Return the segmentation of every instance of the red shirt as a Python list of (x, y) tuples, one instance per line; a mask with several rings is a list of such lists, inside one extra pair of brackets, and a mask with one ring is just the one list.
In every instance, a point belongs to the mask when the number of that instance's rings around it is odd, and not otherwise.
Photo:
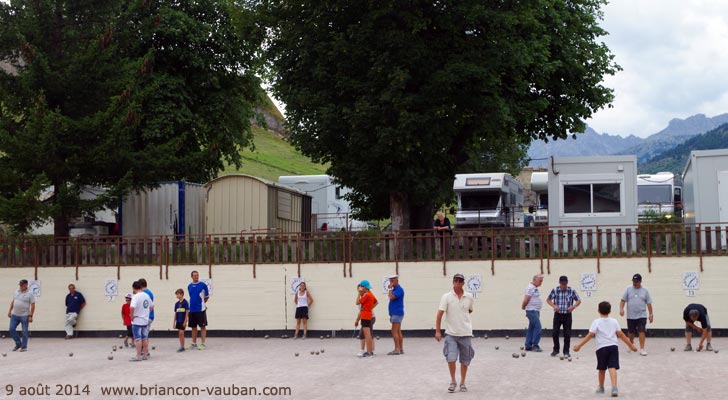
[(374, 305), (377, 301), (375, 297), (371, 292), (372, 291), (368, 291), (363, 295), (362, 295), (360, 299), (361, 311), (360, 315), (361, 319), (366, 320), (371, 320), (373, 314), (372, 312)]
[(126, 303), (122, 305), (121, 312), (124, 326), (128, 326), (132, 325), (131, 321), (130, 308), (130, 303)]

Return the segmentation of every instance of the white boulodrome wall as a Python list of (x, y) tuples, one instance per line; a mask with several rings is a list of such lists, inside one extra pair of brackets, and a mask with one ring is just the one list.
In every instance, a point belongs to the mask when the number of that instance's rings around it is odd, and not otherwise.
[[(728, 271), (725, 267), (726, 258), (708, 257), (703, 259), (704, 272), (699, 274), (700, 286), (693, 297), (687, 297), (682, 285), (683, 272), (699, 271), (700, 258), (652, 258), (652, 273), (648, 272), (647, 259), (602, 259), (596, 289), (589, 298), (581, 293), (584, 302), (574, 315), (574, 329), (586, 329), (595, 317), (598, 301), (612, 301), (614, 317), (626, 328), (626, 322), (618, 316), (619, 299), (634, 273), (640, 272), (654, 299), (655, 320), (650, 328), (667, 329), (682, 329), (681, 312), (687, 303), (696, 302), (706, 305), (714, 328), (728, 328), (728, 309), (722, 306), (728, 297)], [(399, 263), (400, 282), (406, 291), (404, 329), (432, 329), (440, 296), (451, 288), (451, 276), (457, 272), (483, 276), (483, 288), (477, 299), (477, 308), (473, 316), (475, 330), (522, 329), (527, 323), (520, 306), (524, 290), (532, 275), (540, 271), (540, 261), (496, 261), (495, 275), (491, 275), (490, 262), (448, 262), (447, 276), (443, 276), (443, 265), (439, 262)], [(87, 307), (83, 310), (77, 329), (89, 331), (108, 331), (122, 329), (120, 313), (124, 293), (131, 291), (131, 282), (144, 276), (155, 294), (156, 330), (172, 328), (174, 290), (187, 287), (191, 270), (199, 270), (202, 280), (209, 277), (207, 266), (169, 266), (169, 279), (160, 279), (160, 267), (128, 267), (121, 267), (119, 296), (110, 302), (104, 293), (106, 279), (116, 279), (116, 267), (80, 267), (79, 280), (75, 281), (76, 267), (38, 269), (41, 290), (32, 331), (61, 331), (64, 319), (64, 300), (68, 284), (74, 282), (87, 299)], [(212, 267), (213, 292), (208, 311), (209, 329), (240, 331), (293, 329), (295, 305), (289, 292), (289, 279), (297, 276), (298, 265), (258, 265), (254, 280), (252, 265), (225, 265)], [(379, 319), (377, 329), (388, 329), (387, 300), (380, 288), (382, 278), (395, 272), (395, 263), (353, 264), (351, 277), (345, 277), (343, 264), (313, 264), (301, 266), (301, 271), (315, 300), (308, 329), (317, 330), (352, 329), (357, 310), (354, 305), (356, 284), (362, 279), (369, 279), (381, 304), (374, 310)], [(544, 298), (562, 274), (569, 276), (571, 285), (578, 289), (580, 274), (597, 271), (596, 259), (551, 260), (551, 273), (546, 275), (542, 291)], [(23, 278), (33, 279), (33, 268), (8, 268), (0, 270), (0, 298), (7, 310), (18, 281)], [(550, 328), (552, 313), (545, 305), (542, 311), (542, 322), (545, 328)]]

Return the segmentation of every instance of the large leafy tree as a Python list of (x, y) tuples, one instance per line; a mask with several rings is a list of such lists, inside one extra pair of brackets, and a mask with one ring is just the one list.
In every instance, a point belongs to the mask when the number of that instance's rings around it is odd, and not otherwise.
[(478, 166), (488, 159), (495, 165), (508, 164), (532, 139), (564, 138), (568, 132), (581, 132), (585, 126), (583, 120), (612, 101), (612, 91), (601, 84), (603, 77), (618, 70), (607, 47), (597, 39), (605, 33), (598, 25), (602, 0), (549, 0), (507, 1), (481, 0), (429, 1), (261, 0), (269, 28), (269, 42), (266, 47), (273, 71), (271, 79), (274, 92), (286, 105), (286, 116), (294, 144), (316, 161), (331, 163), (328, 172), (356, 191), (351, 198), (357, 206), (371, 206), (380, 218), (387, 203), (395, 229), (410, 227), (410, 215), (418, 216), (411, 227), (420, 227), (431, 218), (432, 205), (444, 200), (451, 190), (454, 173), (469, 169), (468, 160)]
[[(242, 148), (251, 145), (250, 121), (261, 96), (260, 83), (255, 73), (261, 38), (252, 31), (249, 14), (230, 0), (165, 1), (161, 0), (16, 0), (0, 3), (0, 62), (5, 63), (0, 75), (0, 219), (20, 232), (47, 219), (55, 222), (55, 236), (67, 236), (69, 219), (108, 205), (116, 205), (123, 193), (152, 185), (159, 180), (182, 179), (206, 182), (228, 163), (240, 166)], [(81, 200), (81, 192), (88, 186), (104, 187), (109, 191), (93, 200)]]

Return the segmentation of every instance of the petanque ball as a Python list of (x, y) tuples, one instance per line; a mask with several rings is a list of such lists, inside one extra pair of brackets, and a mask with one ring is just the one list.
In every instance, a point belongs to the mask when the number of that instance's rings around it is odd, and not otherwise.
[(107, 360), (113, 360), (114, 356), (113, 358), (113, 355), (109, 355), (107, 358), (109, 359)]
[(156, 350), (156, 346), (152, 346), (152, 350)]
[(7, 356), (7, 353), (2, 353), (2, 356), (5, 357)]
[(325, 349), (321, 349), (320, 352), (323, 354), (325, 351)]
[(269, 339), (270, 337), (270, 335), (266, 335), (265, 334), (264, 339)]
[(376, 336), (376, 340), (380, 340), (380, 336)]
[(559, 358), (560, 360), (564, 360), (564, 356), (560, 356)]
[(499, 350), (499, 346), (495, 346), (495, 350)]
[(718, 349), (714, 349), (714, 353), (718, 353), (720, 351)]
[(483, 339), (488, 339), (488, 335), (486, 333), (483, 337)]
[(69, 357), (72, 357), (73, 355), (72, 351), (70, 354), (69, 352)]
[(673, 353), (675, 351), (675, 347), (671, 347), (670, 349)]
[(315, 354), (315, 351), (311, 351), (310, 354), (313, 355)]
[(524, 357), (526, 357), (526, 353), (527, 354), (524, 350), (522, 353), (521, 351), (521, 356)]
[(569, 356), (568, 361), (571, 362), (572, 360), (571, 356), (570, 358)]
[(512, 353), (512, 357), (515, 358), (519, 358), (519, 355), (516, 353)]
[(326, 338), (330, 338), (331, 336), (332, 335), (328, 334), (327, 333)]
[(506, 335), (505, 338), (507, 341), (509, 338), (509, 336)]
[(119, 338), (123, 338), (124, 336), (120, 334), (119, 337)]
[(525, 347), (521, 346), (520, 349), (521, 350), (525, 350)]
[(578, 334), (578, 337), (581, 338), (582, 338), (583, 335), (582, 334)]
[(314, 353), (317, 355), (321, 354), (317, 351)]
[(299, 355), (299, 353), (297, 352), (293, 354), (296, 356), (294, 357), (298, 357)]

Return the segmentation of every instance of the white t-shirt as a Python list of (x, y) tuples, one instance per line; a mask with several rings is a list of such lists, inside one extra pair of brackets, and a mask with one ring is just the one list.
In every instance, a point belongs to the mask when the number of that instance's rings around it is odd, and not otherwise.
[(593, 321), (589, 329), (589, 332), (594, 334), (596, 342), (596, 350), (601, 348), (618, 344), (618, 338), (616, 334), (620, 327), (616, 319), (608, 317), (602, 317)]
[(132, 316), (132, 325), (138, 325), (145, 326), (149, 324), (149, 317), (151, 308), (153, 304), (151, 299), (144, 291), (140, 291), (132, 297), (130, 307), (135, 309)]
[(529, 283), (524, 295), (530, 296), (529, 302), (527, 304), (524, 311), (540, 311), (542, 304), (542, 300), (540, 296), (540, 293), (538, 289), (533, 283)]
[(461, 337), (468, 336), (473, 336), (472, 329), (472, 324), (470, 314), (473, 311), (474, 301), (473, 295), (465, 291), (462, 296), (458, 299), (454, 291), (451, 291), (442, 295), (438, 309), (445, 312), (446, 335), (457, 336)]

